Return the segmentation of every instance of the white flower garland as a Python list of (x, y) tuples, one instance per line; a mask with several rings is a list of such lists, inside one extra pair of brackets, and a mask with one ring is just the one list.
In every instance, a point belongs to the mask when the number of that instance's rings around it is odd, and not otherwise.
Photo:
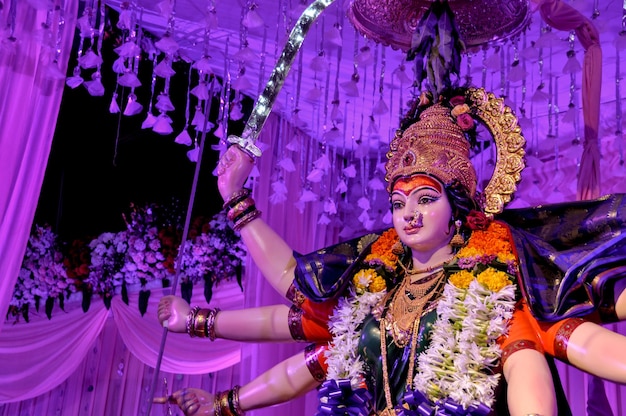
[(431, 341), (426, 351), (420, 354), (418, 371), (414, 379), (414, 388), (424, 393), (433, 401), (450, 398), (465, 408), (482, 403), (490, 407), (493, 403), (500, 374), (494, 374), (491, 370), (498, 366), (502, 352), (496, 340), (508, 331), (508, 323), (512, 316), (515, 303), (515, 285), (508, 285), (497, 292), (491, 291), (474, 279), (469, 285), (469, 289), (460, 289), (447, 282), (437, 308), (438, 317), (431, 333)]
[(329, 326), (332, 337), (332, 347), (325, 352), (328, 366), (327, 379), (332, 380), (349, 379), (354, 390), (363, 384), (363, 362), (358, 353), (358, 343), (361, 333), (359, 328), (372, 309), (382, 298), (386, 292), (385, 290), (374, 293), (366, 291), (362, 294), (357, 294), (352, 285), (348, 296), (340, 298), (330, 319)]

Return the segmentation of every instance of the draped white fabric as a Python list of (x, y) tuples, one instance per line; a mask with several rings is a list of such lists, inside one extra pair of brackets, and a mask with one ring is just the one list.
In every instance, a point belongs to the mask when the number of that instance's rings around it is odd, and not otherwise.
[[(20, 402), (35, 398), (33, 402), (41, 401), (42, 397), (52, 397), (61, 389), (65, 395), (75, 395), (79, 393), (67, 391), (67, 379), (85, 379), (77, 385), (92, 386), (96, 394), (105, 396), (97, 400), (104, 402), (120, 400), (105, 387), (109, 382), (108, 377), (124, 370), (115, 354), (107, 361), (98, 362), (98, 370), (88, 375), (79, 370), (90, 361), (90, 357), (95, 358), (112, 345), (111, 338), (117, 340), (127, 360), (142, 369), (139, 378), (127, 380), (126, 388), (114, 393), (121, 396), (131, 406), (139, 406), (119, 414), (141, 414), (141, 408), (145, 413), (147, 387), (151, 385), (151, 379), (145, 376), (146, 368), (155, 368), (163, 331), (157, 322), (156, 313), (158, 300), (170, 291), (166, 289), (152, 289), (146, 314), (141, 316), (137, 304), (137, 293), (130, 294), (128, 306), (117, 296), (112, 299), (111, 309), (107, 310), (100, 299), (94, 299), (88, 312), (82, 312), (80, 299), (70, 301), (64, 311), (59, 308), (55, 309), (50, 320), (43, 314), (35, 313), (29, 323), (5, 323), (0, 339), (0, 403)], [(212, 343), (205, 339), (192, 339), (185, 334), (170, 334), (167, 338), (161, 369), (166, 373), (194, 375), (215, 374), (224, 369), (230, 374), (234, 371), (232, 367), (239, 363), (241, 356), (240, 344), (231, 341), (217, 340)], [(217, 286), (211, 306), (223, 309), (239, 309), (243, 307), (243, 293), (237, 284), (229, 282)], [(194, 291), (192, 303), (206, 307), (202, 287), (198, 286)], [(230, 376), (223, 383), (227, 387), (234, 383)], [(16, 414), (9, 411), (14, 406), (4, 406), (5, 414)], [(93, 409), (91, 414), (114, 414)], [(62, 414), (74, 414), (64, 408)]]
[[(7, 310), (27, 243), (46, 167), (64, 86), (64, 79), (75, 29), (78, 5), (78, 0), (57, 0), (52, 2), (60, 8), (49, 16), (46, 9), (35, 9), (36, 2), (15, 2), (15, 8), (6, 4), (0, 10), (1, 22), (14, 22), (14, 28), (3, 26), (0, 47), (0, 137), (0, 153), (2, 160), (0, 167), (0, 264), (0, 310)], [(41, 40), (47, 35), (42, 31), (47, 18), (51, 22), (50, 33), (52, 45)], [(56, 57), (54, 40), (58, 37), (59, 53)], [(12, 31), (14, 40), (9, 39)]]

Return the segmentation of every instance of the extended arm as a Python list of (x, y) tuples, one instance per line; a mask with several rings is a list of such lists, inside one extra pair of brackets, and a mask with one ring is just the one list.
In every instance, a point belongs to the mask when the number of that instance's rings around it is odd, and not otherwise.
[[(267, 280), (279, 294), (285, 296), (293, 281), (295, 264), (291, 247), (261, 218), (257, 217), (240, 229), (241, 237), (250, 255), (255, 263)], [(231, 146), (221, 158), (218, 167), (218, 188), (223, 199), (228, 202), (234, 194), (242, 189), (253, 167), (253, 160), (236, 146)]]
[[(187, 416), (202, 415), (215, 415), (216, 399), (220, 407), (233, 406), (244, 411), (265, 407), (286, 402), (303, 394), (317, 387), (321, 383), (313, 378), (307, 364), (307, 357), (301, 353), (289, 358), (273, 367), (249, 383), (238, 389), (238, 403), (232, 403), (232, 392), (230, 404), (228, 398), (228, 392), (216, 396), (212, 394), (199, 389), (185, 389), (175, 392), (170, 400), (174, 400)], [(164, 397), (156, 397), (154, 403), (165, 403), (169, 399)], [(223, 411), (218, 414), (231, 414)]]
[[(263, 307), (228, 311), (220, 311), (216, 315), (212, 324), (216, 338), (248, 342), (294, 342), (290, 333), (288, 321), (289, 306), (283, 305), (272, 305)], [(158, 319), (162, 325), (167, 321), (168, 330), (177, 333), (187, 333), (187, 317), (191, 309), (189, 305), (184, 299), (174, 296), (165, 296), (160, 300), (158, 308)]]

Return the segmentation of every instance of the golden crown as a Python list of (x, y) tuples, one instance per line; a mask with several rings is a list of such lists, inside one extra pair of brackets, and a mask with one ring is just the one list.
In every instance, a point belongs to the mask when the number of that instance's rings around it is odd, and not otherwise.
[(455, 179), (465, 186), (471, 196), (475, 196), (477, 183), (476, 172), (470, 157), (470, 145), (465, 133), (473, 127), (474, 120), (481, 121), (489, 130), (494, 140), (497, 151), (497, 156), (493, 174), (488, 184), (483, 191), (485, 212), (493, 214), (501, 212), (505, 204), (509, 202), (518, 182), (521, 178), (521, 172), (524, 167), (524, 148), (525, 142), (515, 116), (509, 107), (504, 105), (503, 99), (497, 98), (483, 89), (469, 88), (459, 102), (450, 101), (451, 107), (439, 102), (431, 105), (422, 111), (418, 120), (403, 131), (398, 131), (391, 143), (387, 158), (385, 179), (390, 190), (396, 180), (401, 177), (422, 173), (436, 177), (445, 185), (449, 185)]
[(400, 177), (412, 175), (418, 173), (424, 173), (435, 177), (446, 185), (457, 179), (466, 187), (472, 197), (476, 189), (476, 173), (470, 159), (470, 144), (462, 129), (452, 118), (451, 109), (437, 102), (426, 109), (421, 114), (419, 120), (412, 124), (403, 132), (398, 132), (390, 145), (390, 150), (387, 155), (388, 159), (386, 166), (386, 179), (390, 186)]

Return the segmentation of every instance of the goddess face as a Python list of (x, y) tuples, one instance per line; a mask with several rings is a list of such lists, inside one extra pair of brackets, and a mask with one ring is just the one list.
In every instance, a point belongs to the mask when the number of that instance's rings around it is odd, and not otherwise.
[(414, 251), (425, 252), (434, 252), (449, 244), (452, 235), (451, 228), (452, 208), (441, 182), (427, 175), (418, 174), (407, 178), (401, 178), (394, 183), (391, 198), (393, 223), (400, 240)]

